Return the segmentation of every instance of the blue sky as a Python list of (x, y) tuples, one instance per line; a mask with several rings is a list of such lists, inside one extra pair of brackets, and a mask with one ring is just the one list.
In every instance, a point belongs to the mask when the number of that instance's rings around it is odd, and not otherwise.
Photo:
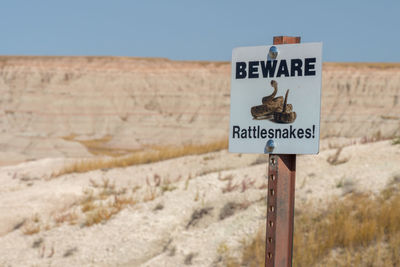
[(207, 60), (230, 61), (232, 48), (242, 46), (271, 45), (273, 36), (282, 35), (302, 36), (302, 42), (324, 42), (323, 60), (330, 62), (400, 62), (400, 0), (334, 0), (271, 1), (201, 0), (157, 0), (128, 1), (116, 0), (72, 0), (66, 1), (42, 0), (11, 0), (1, 2), (0, 24), (1, 28), (0, 55), (97, 55), (147, 57), (162, 57), (178, 60)]

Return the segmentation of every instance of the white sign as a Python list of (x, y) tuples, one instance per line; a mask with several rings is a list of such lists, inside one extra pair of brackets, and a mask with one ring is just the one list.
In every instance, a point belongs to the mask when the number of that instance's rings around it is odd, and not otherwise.
[[(306, 154), (317, 154), (319, 150), (320, 116), (322, 61), (322, 43), (304, 43), (269, 46), (245, 47), (235, 48), (232, 54), (230, 130), (229, 137), (229, 151), (240, 153)], [(277, 48), (277, 54), (272, 52)]]

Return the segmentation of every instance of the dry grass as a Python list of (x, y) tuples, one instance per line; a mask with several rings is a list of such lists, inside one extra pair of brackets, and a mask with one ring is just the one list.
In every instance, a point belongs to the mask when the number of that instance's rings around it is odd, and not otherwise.
[(67, 213), (59, 214), (54, 216), (54, 221), (56, 225), (59, 225), (67, 222), (68, 223), (71, 225), (74, 225), (78, 223), (79, 217), (77, 213), (75, 212), (65, 212)]
[(69, 210), (59, 214), (54, 215), (53, 220), (55, 224), (54, 227), (64, 223), (69, 223), (70, 225), (79, 224), (83, 226), (89, 226), (100, 223), (103, 223), (110, 219), (126, 207), (132, 205), (134, 205), (138, 202), (134, 196), (139, 187), (135, 187), (131, 190), (127, 190), (127, 188), (117, 188), (114, 182), (112, 182), (108, 179), (102, 179), (102, 182), (95, 182), (94, 180), (90, 180), (90, 187), (85, 190), (82, 198), (71, 206)]
[(86, 190), (85, 195), (80, 204), (80, 208), (85, 217), (84, 222), (81, 224), (85, 226), (90, 226), (96, 224), (108, 221), (111, 217), (117, 214), (125, 207), (129, 205), (134, 205), (138, 202), (132, 196), (126, 195), (127, 190), (124, 188), (117, 190), (115, 184), (108, 179), (103, 179), (101, 183), (97, 183), (91, 179), (92, 190)]
[(177, 186), (173, 185), (181, 180), (181, 176), (171, 179), (167, 177), (163, 178), (157, 174), (155, 174), (151, 179), (146, 178), (147, 186), (140, 192), (136, 192), (141, 188), (135, 185), (130, 191), (127, 187), (117, 188), (114, 182), (111, 182), (107, 179), (103, 179), (102, 182), (96, 182), (91, 179), (91, 187), (84, 192), (84, 196), (78, 205), (80, 206), (80, 211), (84, 218), (82, 225), (85, 226), (89, 226), (107, 221), (126, 207), (135, 205), (139, 202), (147, 202), (153, 200), (167, 192), (175, 190)]
[(134, 205), (137, 201), (132, 197), (121, 196), (113, 195), (112, 199), (105, 199), (108, 201), (101, 201), (99, 196), (89, 201), (87, 201), (81, 204), (81, 210), (85, 217), (82, 225), (87, 226), (91, 226), (95, 224), (102, 223), (108, 221), (112, 217), (117, 214), (125, 207), (129, 205)]
[(201, 145), (190, 144), (179, 147), (172, 146), (162, 147), (154, 147), (148, 151), (138, 152), (127, 156), (102, 159), (89, 159), (76, 162), (66, 166), (58, 172), (53, 174), (54, 177), (70, 173), (80, 173), (94, 170), (129, 166), (134, 165), (150, 163), (183, 156), (190, 155), (197, 155), (226, 149), (228, 145), (228, 140), (224, 139), (219, 141)]
[(41, 224), (41, 220), (38, 214), (34, 214), (28, 221), (24, 223), (22, 230), (22, 233), (25, 235), (32, 235), (37, 233), (40, 232), (42, 223)]
[(32, 235), (37, 233), (40, 232), (40, 225), (31, 223), (27, 224), (26, 225), (23, 229), (22, 231), (24, 235)]
[(113, 216), (117, 214), (122, 209), (120, 208), (115, 208), (113, 204), (108, 204), (104, 205), (102, 204), (98, 204), (94, 206), (94, 209), (87, 212), (85, 212), (85, 222), (82, 224), (85, 226), (92, 226), (92, 225), (107, 221)]
[(143, 188), (136, 185), (131, 188), (118, 186), (114, 182), (104, 177), (101, 181), (90, 180), (90, 186), (84, 190), (81, 198), (65, 209), (56, 213), (51, 214), (49, 218), (45, 220), (49, 223), (44, 223), (37, 213), (29, 219), (20, 222), (14, 226), (13, 230), (21, 229), (22, 233), (26, 235), (32, 235), (44, 230), (46, 231), (65, 223), (72, 225), (78, 224), (89, 227), (95, 224), (105, 223), (124, 209), (129, 206), (133, 206), (139, 202), (146, 202), (151, 201), (167, 192), (177, 189), (176, 184), (182, 179), (181, 175), (171, 180), (168, 176), (163, 178), (156, 173), (151, 180), (147, 178), (147, 187)]
[[(400, 262), (400, 188), (397, 179), (393, 179), (392, 183), (375, 198), (371, 197), (370, 194), (351, 194), (339, 200), (333, 201), (322, 210), (304, 210), (295, 216), (294, 255), (293, 254), (294, 266), (399, 266)], [(230, 261), (230, 266), (264, 266), (265, 226), (263, 225), (255, 236), (244, 245), (241, 258), (232, 263), (232, 257)]]

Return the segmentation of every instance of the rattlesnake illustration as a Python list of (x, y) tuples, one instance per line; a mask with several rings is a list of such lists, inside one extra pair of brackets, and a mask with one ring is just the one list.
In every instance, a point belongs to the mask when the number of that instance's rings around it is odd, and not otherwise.
[[(292, 112), (292, 105), (286, 103), (287, 102), (289, 90), (286, 91), (286, 92), (282, 111), (275, 111), (273, 115), (274, 119), (275, 122), (282, 123), (291, 123), (295, 121), (296, 117), (297, 117), (296, 112)], [(290, 109), (289, 106), (289, 105), (290, 105)]]
[[(278, 89), (278, 84), (275, 80), (271, 80), (271, 85), (274, 89), (273, 93), (270, 95), (262, 98), (262, 105), (254, 106), (251, 109), (251, 113), (254, 119), (268, 119), (276, 122), (285, 123), (290, 123), (294, 121), (296, 117), (296, 113), (292, 111), (292, 105), (287, 103), (287, 98), (289, 90), (286, 91), (285, 99), (281, 96), (275, 97), (277, 93)], [(282, 113), (284, 115), (278, 115)]]
[(275, 98), (275, 96), (278, 90), (278, 83), (274, 80), (272, 80), (271, 83), (271, 85), (274, 89), (273, 93), (270, 95), (262, 98), (262, 102), (264, 105), (268, 105), (271, 101), (273, 102), (282, 101), (283, 99), (284, 98), (280, 96), (280, 97)]

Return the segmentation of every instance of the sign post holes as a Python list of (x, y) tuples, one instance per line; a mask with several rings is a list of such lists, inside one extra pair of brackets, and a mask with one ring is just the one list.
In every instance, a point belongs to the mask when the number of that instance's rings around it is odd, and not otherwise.
[(295, 182), (296, 164), (296, 154), (317, 154), (319, 150), (319, 139), (322, 61), (322, 43), (312, 43), (300, 44), (300, 37), (274, 36), (273, 46), (241, 47), (233, 50), (232, 57), (231, 102), (229, 151), (241, 153), (269, 153), (267, 209), (265, 267), (288, 267), (292, 265), (294, 218)]
[[(295, 182), (296, 166), (296, 154), (269, 154), (268, 179), (267, 215), (266, 234), (266, 248), (265, 267), (292, 266), (293, 243), (294, 221)], [(273, 44), (275, 45), (289, 43), (300, 43), (300, 37), (274, 37)]]

